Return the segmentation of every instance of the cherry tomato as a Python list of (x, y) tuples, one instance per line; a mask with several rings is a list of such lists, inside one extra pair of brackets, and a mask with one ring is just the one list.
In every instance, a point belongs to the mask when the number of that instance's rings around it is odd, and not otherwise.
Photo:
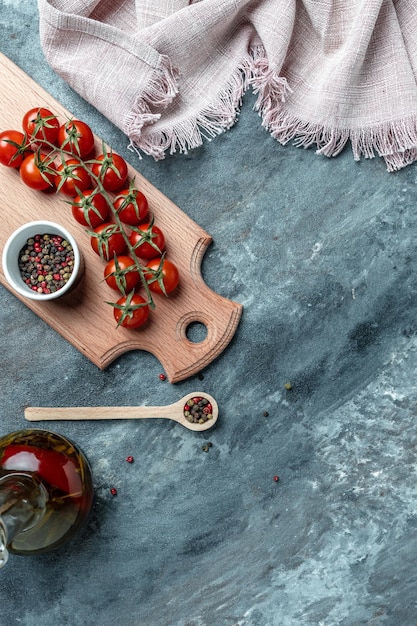
[(123, 296), (113, 305), (114, 309), (114, 317), (117, 322), (117, 326), (133, 329), (143, 325), (147, 320), (149, 316), (149, 307), (145, 299), (140, 295), (132, 292), (127, 296)]
[(81, 165), (79, 159), (69, 159), (64, 163), (60, 163), (56, 168), (55, 184), (59, 192), (69, 196), (76, 196), (78, 193), (88, 189), (91, 187), (91, 178), (86, 168)]
[(128, 174), (128, 169), (126, 161), (119, 155), (115, 153), (109, 152), (108, 153), (99, 155), (96, 160), (96, 162), (92, 164), (91, 169), (94, 175), (99, 178), (103, 186), (106, 191), (114, 191), (120, 188), (126, 181)]
[(144, 194), (136, 189), (127, 189), (120, 191), (113, 203), (114, 207), (116, 210), (120, 219), (124, 224), (131, 225), (137, 225), (146, 218), (148, 211), (148, 203)]
[(94, 148), (95, 142), (93, 133), (91, 129), (86, 123), (79, 120), (70, 120), (59, 127), (57, 142), (60, 147), (71, 152), (75, 155), (83, 159), (90, 155)]
[(26, 142), (26, 138), (24, 134), (15, 130), (7, 130), (0, 133), (0, 163), (8, 167), (19, 168), (24, 158), (27, 154)]
[(137, 257), (149, 260), (156, 257), (161, 256), (165, 249), (165, 239), (162, 230), (158, 227), (149, 223), (147, 223), (134, 228), (129, 236), (129, 240)]
[(36, 149), (45, 144), (55, 144), (58, 134), (60, 124), (56, 116), (48, 109), (40, 107), (30, 109), (24, 116), (22, 122), (22, 126), (24, 131), (30, 140), (37, 140), (30, 145)]
[(81, 195), (75, 197), (72, 206), (72, 215), (76, 221), (86, 227), (95, 228), (106, 221), (109, 213), (109, 207), (107, 201), (104, 196), (95, 189), (93, 190), (84, 190)]
[(140, 280), (140, 275), (134, 260), (130, 257), (125, 255), (120, 256), (116, 256), (107, 263), (104, 269), (104, 278), (109, 287), (120, 292), (125, 295), (137, 286)]
[(153, 271), (145, 274), (145, 276), (150, 290), (155, 293), (167, 295), (175, 290), (179, 283), (179, 273), (175, 264), (164, 257), (150, 260), (145, 266)]
[(30, 155), (25, 157), (20, 167), (20, 177), (25, 184), (30, 187), (37, 190), (44, 190), (53, 186), (54, 174), (51, 170), (55, 170), (53, 165), (48, 157), (39, 153), (31, 153)]
[(78, 494), (82, 492), (82, 487), (79, 469), (75, 461), (63, 453), (58, 451), (39, 448), (38, 447), (15, 443), (6, 447), (1, 458), (1, 469), (9, 471), (29, 470), (38, 473), (43, 480), (58, 489), (66, 493)]
[(106, 222), (93, 229), (91, 239), (91, 245), (93, 249), (102, 259), (107, 261), (113, 258), (114, 254), (121, 255), (125, 252), (126, 244), (124, 237), (116, 224)]

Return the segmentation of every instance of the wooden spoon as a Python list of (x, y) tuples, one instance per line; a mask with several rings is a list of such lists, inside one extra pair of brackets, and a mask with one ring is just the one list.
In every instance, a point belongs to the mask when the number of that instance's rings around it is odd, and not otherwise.
[[(218, 406), (216, 400), (206, 392), (195, 391), (188, 394), (176, 402), (172, 404), (164, 406), (114, 407), (33, 407), (27, 407), (24, 412), (25, 418), (30, 421), (53, 420), (68, 420), (131, 419), (154, 418), (164, 418), (173, 420), (185, 427), (194, 431), (203, 431), (209, 429), (216, 423), (218, 416)], [(188, 421), (184, 414), (184, 407), (189, 399), (196, 397), (201, 397), (207, 399), (212, 404), (212, 418), (203, 423), (195, 423)]]

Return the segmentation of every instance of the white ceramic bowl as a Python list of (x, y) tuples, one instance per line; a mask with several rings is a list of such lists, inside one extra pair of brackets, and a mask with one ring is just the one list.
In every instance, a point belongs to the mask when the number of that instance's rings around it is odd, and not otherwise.
[[(14, 291), (26, 298), (42, 302), (62, 297), (70, 291), (76, 284), (80, 278), (83, 269), (82, 256), (77, 244), (74, 238), (68, 230), (61, 225), (48, 221), (34, 221), (21, 226), (11, 234), (6, 243), (3, 250), (2, 261), (3, 271), (7, 281)], [(33, 290), (26, 284), (22, 278), (18, 263), (19, 253), (29, 239), (37, 234), (56, 234), (61, 236), (71, 244), (74, 252), (74, 266), (70, 277), (66, 283), (58, 290), (49, 294), (39, 293)]]

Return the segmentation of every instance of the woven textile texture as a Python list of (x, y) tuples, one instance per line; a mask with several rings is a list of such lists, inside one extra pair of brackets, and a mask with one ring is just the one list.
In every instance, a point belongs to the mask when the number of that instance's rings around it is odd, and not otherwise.
[(249, 87), (257, 94), (256, 107), (264, 125), (279, 142), (315, 147), (320, 154), (336, 156), (349, 141), (355, 158), (382, 156), (389, 171), (397, 170), (417, 160), (417, 2), (413, 0), (135, 0), (38, 0), (41, 44), (47, 61), (73, 88), (124, 132), (136, 150), (160, 159), (168, 152), (187, 151), (229, 128), (236, 121), (243, 94)]

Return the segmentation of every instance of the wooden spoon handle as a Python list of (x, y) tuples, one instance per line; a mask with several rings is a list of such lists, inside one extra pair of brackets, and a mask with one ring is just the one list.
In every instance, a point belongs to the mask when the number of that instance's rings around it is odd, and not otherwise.
[(26, 407), (24, 414), (26, 419), (30, 421), (51, 420), (101, 420), (155, 418), (166, 418), (178, 421), (180, 414), (181, 407), (176, 404), (167, 406), (114, 407)]

